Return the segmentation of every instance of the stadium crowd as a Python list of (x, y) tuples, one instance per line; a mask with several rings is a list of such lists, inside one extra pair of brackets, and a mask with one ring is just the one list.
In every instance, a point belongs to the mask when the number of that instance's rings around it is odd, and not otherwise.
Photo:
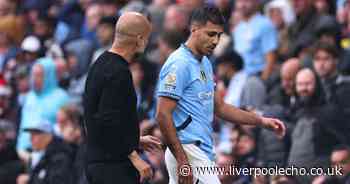
[[(232, 164), (241, 168), (266, 167), (284, 167), (293, 166), (309, 168), (316, 167), (328, 168), (337, 165), (342, 167), (343, 176), (273, 176), (219, 175), (222, 184), (327, 184), (350, 184), (350, 0), (0, 0), (0, 184), (87, 184), (84, 172), (84, 136), (82, 98), (87, 72), (97, 57), (111, 46), (114, 36), (115, 23), (124, 11), (137, 11), (147, 16), (153, 24), (153, 31), (145, 54), (135, 57), (130, 67), (138, 100), (137, 104), (142, 135), (152, 135), (163, 139), (158, 125), (155, 120), (157, 79), (159, 71), (169, 55), (183, 43), (189, 34), (189, 21), (192, 11), (205, 3), (218, 7), (227, 21), (224, 32), (211, 58), (215, 70), (216, 90), (228, 104), (244, 109), (283, 120), (287, 127), (287, 135), (282, 139), (278, 139), (271, 131), (249, 126), (234, 126), (216, 118), (213, 124), (217, 155), (216, 161), (218, 166), (224, 167)], [(142, 152), (143, 158), (153, 166), (155, 176), (146, 183), (153, 184), (164, 184), (168, 182), (163, 151)]]

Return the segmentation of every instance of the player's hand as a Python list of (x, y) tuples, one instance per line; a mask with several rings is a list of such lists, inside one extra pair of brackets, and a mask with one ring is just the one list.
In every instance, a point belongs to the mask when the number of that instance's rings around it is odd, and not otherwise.
[(264, 127), (271, 130), (275, 132), (278, 137), (279, 138), (283, 138), (286, 132), (286, 128), (283, 122), (279, 120), (274, 118), (270, 118), (262, 117), (262, 123), (263, 127)]
[(161, 139), (157, 139), (159, 138), (152, 136), (148, 135), (146, 136), (142, 136), (140, 139), (140, 144), (141, 148), (145, 150), (146, 151), (150, 152), (155, 151), (160, 151), (162, 148), (162, 144), (160, 140)]
[(178, 162), (177, 175), (178, 173), (178, 183), (181, 184), (193, 184), (194, 180), (193, 179), (193, 172), (192, 168), (188, 162), (184, 161), (185, 162)]

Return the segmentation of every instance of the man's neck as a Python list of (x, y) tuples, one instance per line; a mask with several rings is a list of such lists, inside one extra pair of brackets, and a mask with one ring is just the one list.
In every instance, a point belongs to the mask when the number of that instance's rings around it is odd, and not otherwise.
[(134, 51), (129, 50), (131, 49), (116, 47), (113, 45), (109, 50), (109, 52), (115, 53), (121, 56), (129, 63), (131, 63), (131, 61), (134, 55)]
[(201, 61), (201, 58), (204, 56), (202, 55), (195, 49), (194, 42), (193, 40), (189, 39), (184, 45), (186, 46), (193, 55), (198, 61)]

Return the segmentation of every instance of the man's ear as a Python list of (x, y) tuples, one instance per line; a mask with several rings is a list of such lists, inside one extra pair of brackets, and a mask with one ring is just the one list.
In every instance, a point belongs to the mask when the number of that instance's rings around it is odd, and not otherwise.
[(193, 33), (199, 30), (200, 28), (200, 26), (196, 24), (192, 24), (190, 28), (191, 33)]

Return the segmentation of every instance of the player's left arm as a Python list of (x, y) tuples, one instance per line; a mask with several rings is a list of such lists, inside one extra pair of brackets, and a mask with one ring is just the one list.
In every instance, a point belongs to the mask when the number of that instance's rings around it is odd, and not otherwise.
[(284, 123), (281, 121), (277, 119), (273, 118), (267, 118), (256, 114), (251, 112), (244, 111), (240, 109), (225, 103), (221, 97), (215, 91), (215, 100), (214, 98), (215, 106), (215, 113), (218, 117), (230, 122), (245, 125), (251, 125), (260, 126), (269, 129), (273, 130), (277, 135), (277, 136), (282, 138), (285, 134), (286, 129)]

